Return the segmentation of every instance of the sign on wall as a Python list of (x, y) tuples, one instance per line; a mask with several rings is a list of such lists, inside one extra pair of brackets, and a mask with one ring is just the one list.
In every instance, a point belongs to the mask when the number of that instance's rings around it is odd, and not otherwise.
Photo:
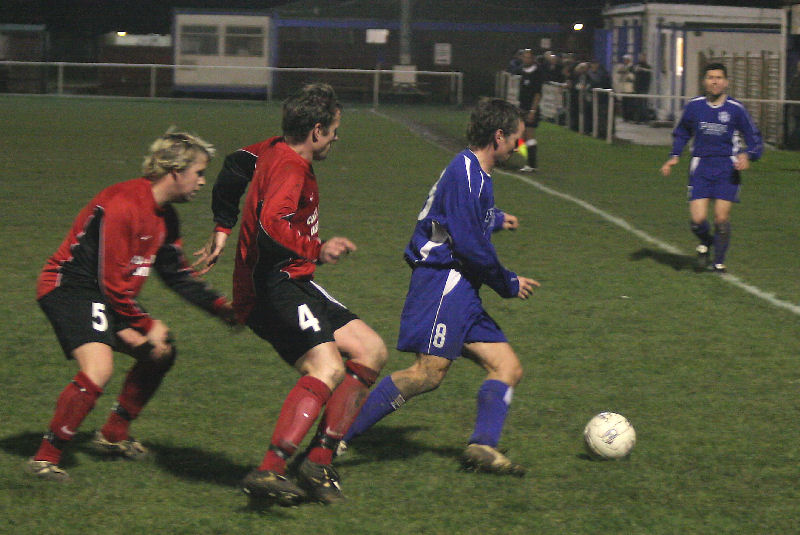
[(451, 43), (434, 43), (434, 65), (443, 65), (447, 66), (451, 65), (452, 59), (452, 48)]

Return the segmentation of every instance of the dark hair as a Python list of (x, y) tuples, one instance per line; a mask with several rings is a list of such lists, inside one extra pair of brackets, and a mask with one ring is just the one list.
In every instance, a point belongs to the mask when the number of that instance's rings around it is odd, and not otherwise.
[(326, 130), (332, 124), (337, 112), (341, 110), (341, 106), (337, 99), (334, 89), (330, 85), (323, 83), (313, 83), (304, 86), (285, 100), (283, 106), (282, 130), (285, 138), (290, 142), (299, 143), (306, 139), (310, 131), (319, 123)]
[(705, 66), (703, 70), (704, 77), (709, 71), (714, 70), (721, 70), (727, 79), (727, 70), (724, 64), (720, 63), (710, 63)]
[(500, 98), (482, 98), (472, 112), (467, 130), (467, 140), (470, 145), (480, 148), (485, 147), (493, 142), (496, 131), (500, 130), (505, 134), (510, 135), (518, 129), (519, 121), (523, 121), (523, 115), (521, 110), (512, 104)]

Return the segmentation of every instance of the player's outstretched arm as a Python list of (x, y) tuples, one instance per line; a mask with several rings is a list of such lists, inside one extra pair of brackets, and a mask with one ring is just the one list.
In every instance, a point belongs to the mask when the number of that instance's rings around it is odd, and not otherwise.
[(522, 299), (526, 299), (532, 295), (535, 288), (540, 287), (540, 283), (536, 280), (524, 277), (518, 276), (519, 288), (518, 297)]
[(191, 266), (200, 275), (208, 273), (215, 265), (224, 250), (228, 236), (227, 233), (220, 231), (213, 231), (208, 240), (202, 248), (193, 253), (193, 256), (198, 257), (196, 261)]
[(348, 239), (343, 237), (334, 237), (324, 242), (321, 247), (318, 259), (320, 263), (327, 263), (336, 264), (342, 256), (346, 255), (353, 251), (357, 250), (356, 245)]

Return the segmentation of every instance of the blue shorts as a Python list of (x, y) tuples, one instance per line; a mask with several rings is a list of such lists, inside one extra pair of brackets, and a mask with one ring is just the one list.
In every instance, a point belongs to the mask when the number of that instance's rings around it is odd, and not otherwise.
[(734, 167), (734, 157), (708, 157), (704, 158), (692, 157), (689, 173), (688, 198), (690, 201), (698, 199), (719, 199), (734, 202), (739, 202), (740, 174)]
[(493, 343), (508, 342), (498, 324), (484, 311), (477, 288), (456, 270), (425, 267), (417, 267), (413, 270), (409, 288), (402, 314), (397, 349), (401, 351), (427, 354), (454, 360), (461, 355), (464, 344), (475, 342), (488, 342)]

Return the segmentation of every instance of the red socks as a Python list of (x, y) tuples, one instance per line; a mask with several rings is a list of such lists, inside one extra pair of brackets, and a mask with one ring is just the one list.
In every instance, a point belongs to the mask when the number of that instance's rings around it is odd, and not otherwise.
[(61, 393), (57, 401), (55, 413), (50, 423), (49, 432), (43, 440), (34, 458), (38, 460), (45, 460), (55, 464), (59, 463), (63, 447), (73, 438), (84, 419), (94, 407), (96, 402), (103, 390), (92, 381), (83, 372), (79, 372)]
[(334, 391), (329, 401), (325, 412), (319, 425), (314, 444), (308, 455), (309, 460), (318, 464), (331, 464), (335, 447), (350, 427), (357, 416), (368, 395), (369, 388), (377, 379), (379, 372), (366, 367), (352, 361), (346, 361), (347, 372), (343, 381)]
[(169, 364), (159, 365), (149, 362), (139, 362), (135, 364), (128, 373), (114, 409), (101, 430), (104, 437), (111, 442), (117, 442), (127, 439), (131, 421), (135, 419), (160, 385), (166, 373), (169, 369)]
[(331, 396), (331, 391), (325, 383), (318, 379), (308, 376), (303, 376), (298, 381), (295, 386), (286, 397), (272, 436), (270, 448), (258, 469), (263, 470), (271, 470), (281, 474), (285, 473), (287, 459), (292, 456), (318, 416), (321, 409)]

